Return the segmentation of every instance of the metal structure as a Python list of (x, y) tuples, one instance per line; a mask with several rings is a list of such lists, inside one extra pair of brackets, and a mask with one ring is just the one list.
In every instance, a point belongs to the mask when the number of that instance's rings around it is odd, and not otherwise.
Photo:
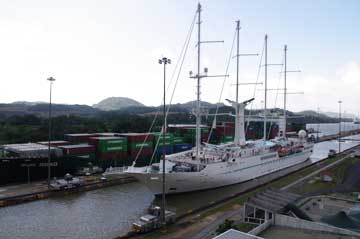
[(258, 193), (252, 197), (248, 199), (244, 206), (243, 214), (243, 218), (244, 222), (252, 224), (256, 224), (258, 225), (272, 219), (276, 213), (284, 213), (288, 211), (287, 206), (293, 203), (300, 198), (300, 195), (288, 192), (275, 189), (268, 189)]
[(341, 150), (341, 107), (342, 101), (340, 100), (338, 101), (339, 105), (339, 130), (338, 145), (338, 151), (340, 154)]
[(50, 189), (51, 173), (51, 136), (51, 129), (52, 114), (51, 116), (52, 110), (52, 86), (55, 81), (56, 80), (52, 77), (50, 77), (47, 79), (50, 83), (50, 88), (49, 105), (49, 113), (48, 132), (48, 170), (48, 186)]
[(163, 225), (167, 224), (166, 223), (165, 216), (165, 208), (166, 204), (165, 200), (165, 185), (166, 187), (165, 180), (165, 155), (166, 157), (165, 147), (166, 143), (165, 142), (165, 138), (167, 125), (166, 114), (166, 66), (167, 64), (171, 64), (171, 60), (165, 57), (161, 58), (163, 59), (159, 59), (159, 64), (163, 64), (164, 68), (163, 69), (163, 131), (162, 129), (163, 137), (163, 163), (162, 180), (163, 184), (162, 197), (162, 204), (161, 217)]

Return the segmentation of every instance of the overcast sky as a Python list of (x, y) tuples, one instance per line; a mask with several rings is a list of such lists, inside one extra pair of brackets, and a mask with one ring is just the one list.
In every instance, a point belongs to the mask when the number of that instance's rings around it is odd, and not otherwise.
[[(157, 61), (162, 55), (172, 59), (172, 64), (168, 68), (169, 79), (176, 63), (196, 9), (197, 0), (113, 0), (90, 1), (92, 0), (32, 1), (1, 0), (0, 5), (0, 71), (1, 87), (0, 102), (27, 101), (48, 101), (49, 83), (45, 80), (50, 76), (56, 78), (53, 99), (55, 103), (82, 104), (91, 105), (111, 96), (129, 97), (148, 105), (160, 105), (162, 98), (162, 68)], [(209, 67), (209, 74), (224, 74), (226, 67), (235, 28), (235, 20), (240, 19), (242, 27), (240, 35), (240, 53), (261, 53), (266, 32), (269, 36), (269, 63), (281, 63), (283, 56), (283, 45), (288, 44), (288, 70), (302, 70), (303, 72), (288, 74), (288, 87), (290, 92), (304, 92), (304, 95), (288, 95), (288, 109), (296, 111), (319, 108), (324, 111), (337, 111), (339, 98), (343, 101), (343, 109), (349, 112), (360, 113), (360, 26), (360, 1), (355, 0), (339, 1), (304, 0), (300, 1), (209, 0), (201, 2), (203, 6), (202, 36), (204, 40), (224, 40), (224, 44), (209, 44), (202, 47), (202, 67)], [(196, 69), (195, 60), (196, 55), (195, 40), (193, 36), (173, 102), (186, 102), (195, 99), (195, 81), (188, 78), (188, 71)], [(240, 61), (240, 82), (255, 82), (259, 63), (261, 57), (243, 57)], [(223, 78), (208, 78), (203, 80), (201, 99), (215, 103), (219, 100), (220, 89), (223, 82)], [(234, 99), (235, 59), (230, 64), (230, 78), (226, 81), (222, 101), (226, 98)], [(279, 78), (280, 67), (273, 66), (269, 68), (269, 88), (281, 87), (283, 83)], [(240, 99), (245, 100), (253, 96), (255, 86), (240, 86)], [(256, 90), (254, 107), (260, 107), (263, 100), (263, 91)], [(275, 106), (276, 91), (270, 91), (268, 105)], [(278, 95), (277, 106), (281, 105), (283, 95)], [(260, 77), (261, 82), (264, 78), (262, 70)]]

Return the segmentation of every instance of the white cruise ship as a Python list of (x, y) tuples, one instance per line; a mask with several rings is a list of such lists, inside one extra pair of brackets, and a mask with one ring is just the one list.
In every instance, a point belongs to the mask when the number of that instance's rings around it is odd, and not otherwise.
[[(206, 144), (201, 147), (199, 160), (196, 159), (196, 147), (192, 150), (166, 156), (165, 165), (165, 193), (168, 194), (180, 193), (215, 188), (243, 182), (296, 165), (305, 161), (312, 155), (313, 143), (307, 141), (306, 135), (306, 131), (300, 131), (298, 138), (285, 138), (281, 137), (268, 141), (264, 144), (263, 140), (245, 142), (245, 144), (237, 145), (235, 143), (220, 145), (212, 145)], [(156, 195), (162, 194), (162, 162), (143, 167), (128, 167), (125, 173), (134, 177), (149, 188)]]
[[(309, 159), (313, 149), (313, 143), (308, 140), (306, 132), (302, 130), (298, 133), (297, 137), (291, 138), (286, 138), (286, 55), (287, 47), (284, 48), (285, 63), (284, 80), (285, 85), (284, 90), (284, 113), (282, 118), (276, 120), (279, 124), (279, 136), (272, 140), (266, 140), (266, 123), (272, 119), (267, 119), (266, 104), (266, 86), (267, 76), (265, 73), (265, 104), (264, 115), (261, 121), (264, 121), (264, 138), (256, 141), (246, 141), (245, 137), (245, 108), (253, 99), (240, 103), (238, 98), (239, 78), (238, 80), (239, 55), (239, 43), (237, 50), (237, 68), (236, 101), (229, 101), (235, 109), (235, 135), (233, 143), (219, 145), (201, 144), (200, 139), (200, 126), (201, 122), (200, 103), (200, 79), (206, 76), (200, 74), (200, 49), (198, 49), (198, 71), (196, 75), (191, 77), (197, 79), (197, 102), (195, 114), (196, 114), (196, 146), (191, 150), (166, 156), (164, 160), (145, 167), (138, 167), (132, 166), (125, 169), (122, 173), (132, 176), (148, 187), (155, 195), (162, 194), (163, 190), (165, 194), (185, 193), (186, 192), (216, 188), (239, 183), (254, 179), (301, 163)], [(200, 17), (201, 9), (200, 3), (197, 10), (198, 37), (197, 48), (203, 43), (200, 39), (200, 27), (201, 21)], [(237, 40), (239, 41), (240, 22), (237, 20)], [(165, 188), (163, 188), (163, 170), (165, 167)], [(265, 37), (265, 51), (267, 51), (267, 36)], [(265, 54), (265, 62), (267, 61), (267, 52)], [(246, 120), (249, 121), (252, 119), (248, 118)], [(265, 70), (267, 66), (265, 63)]]

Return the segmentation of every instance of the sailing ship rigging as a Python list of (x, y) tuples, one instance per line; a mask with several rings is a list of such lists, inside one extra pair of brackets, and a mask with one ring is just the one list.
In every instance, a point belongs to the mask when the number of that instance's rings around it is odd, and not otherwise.
[[(189, 76), (197, 80), (197, 97), (195, 114), (196, 116), (196, 134), (195, 147), (191, 150), (169, 155), (162, 159), (160, 163), (154, 163), (148, 166), (142, 167), (135, 167), (135, 164), (121, 172), (134, 177), (147, 186), (155, 195), (181, 193), (214, 188), (239, 183), (263, 176), (306, 161), (311, 155), (313, 147), (313, 143), (309, 141), (305, 131), (301, 130), (296, 138), (286, 138), (286, 62), (285, 60), (284, 82), (285, 86), (284, 91), (284, 113), (282, 119), (275, 119), (280, 123), (281, 133), (274, 139), (268, 141), (267, 136), (266, 122), (275, 121), (274, 119), (267, 119), (267, 65), (267, 44), (268, 36), (265, 34), (265, 89), (264, 116), (262, 120), (264, 121), (264, 134), (263, 139), (252, 141), (247, 141), (245, 137), (245, 120), (251, 121), (252, 118), (245, 119), (245, 107), (255, 99), (252, 98), (239, 103), (239, 41), (240, 21), (236, 21), (237, 46), (236, 97), (235, 101), (228, 100), (235, 110), (235, 123), (234, 142), (218, 145), (214, 145), (207, 143), (201, 144), (200, 130), (201, 122), (201, 104), (200, 97), (201, 79), (208, 76), (208, 71), (206, 67), (204, 73), (200, 73), (201, 64), (201, 44), (205, 42), (201, 42), (201, 17), (202, 7), (198, 3), (197, 14), (197, 73)], [(287, 47), (285, 46), (284, 51), (286, 60)], [(160, 177), (164, 171), (165, 177)], [(166, 185), (163, 189), (165, 178), (166, 180)]]

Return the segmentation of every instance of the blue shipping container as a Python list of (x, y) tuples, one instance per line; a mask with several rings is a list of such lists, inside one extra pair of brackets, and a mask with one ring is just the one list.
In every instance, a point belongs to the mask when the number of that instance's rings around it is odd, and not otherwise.
[(174, 151), (174, 147), (172, 146), (161, 146), (157, 148), (155, 152), (158, 156), (159, 155), (162, 154), (164, 149), (165, 149), (165, 153), (168, 154), (172, 154)]
[(176, 144), (178, 145), (174, 145), (174, 152), (180, 152), (192, 149), (192, 144)]

